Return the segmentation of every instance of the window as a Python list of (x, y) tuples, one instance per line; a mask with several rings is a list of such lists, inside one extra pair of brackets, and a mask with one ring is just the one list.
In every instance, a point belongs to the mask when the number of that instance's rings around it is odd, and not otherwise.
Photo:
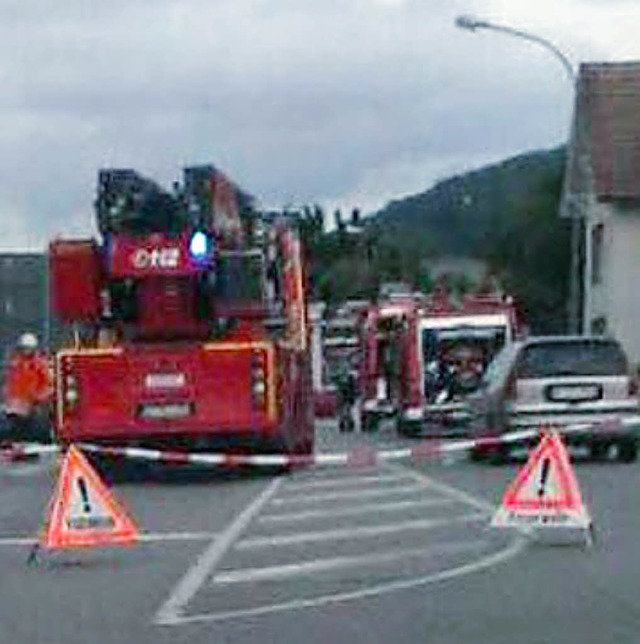
[(623, 375), (627, 373), (627, 362), (621, 347), (616, 343), (611, 341), (591, 340), (570, 342), (555, 342), (535, 344), (526, 347), (519, 359), (517, 372), (518, 378), (540, 378), (558, 376), (600, 376)]
[(216, 274), (216, 297), (226, 302), (262, 302), (264, 297), (264, 266), (263, 257), (260, 252), (227, 251), (220, 253), (217, 259)]

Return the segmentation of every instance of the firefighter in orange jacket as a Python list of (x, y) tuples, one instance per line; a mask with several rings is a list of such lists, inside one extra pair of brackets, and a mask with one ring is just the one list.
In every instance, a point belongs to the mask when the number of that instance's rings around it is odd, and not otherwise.
[(4, 407), (8, 425), (8, 433), (3, 438), (14, 441), (24, 441), (48, 439), (49, 435), (48, 424), (48, 404), (52, 395), (52, 386), (50, 369), (47, 357), (39, 351), (37, 336), (31, 333), (24, 333), (19, 339), (15, 350), (10, 358), (4, 374)]

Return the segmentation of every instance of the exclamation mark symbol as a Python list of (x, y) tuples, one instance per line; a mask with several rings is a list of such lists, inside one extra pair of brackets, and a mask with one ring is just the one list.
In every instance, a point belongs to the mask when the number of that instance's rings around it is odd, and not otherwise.
[(84, 478), (80, 477), (77, 480), (78, 488), (82, 497), (83, 511), (86, 514), (91, 514), (91, 506), (89, 500), (87, 488)]
[(538, 494), (539, 498), (543, 497), (545, 493), (545, 489), (548, 478), (550, 466), (550, 458), (545, 458), (542, 464), (540, 479), (539, 483)]

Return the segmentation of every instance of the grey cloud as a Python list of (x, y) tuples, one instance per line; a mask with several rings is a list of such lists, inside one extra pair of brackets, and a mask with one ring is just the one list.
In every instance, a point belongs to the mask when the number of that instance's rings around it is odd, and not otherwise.
[[(451, 166), (557, 143), (568, 120), (568, 96), (562, 79), (548, 69), (548, 60), (518, 48), (507, 58), (499, 43), (454, 30), (453, 19), (457, 12), (481, 10), (485, 0), (407, 0), (394, 5), (377, 0), (136, 0), (123, 2), (15, 0), (0, 5), (0, 173), (0, 205), (10, 204), (15, 217), (27, 218), (41, 234), (88, 227), (95, 171), (103, 165), (133, 166), (168, 183), (185, 164), (213, 161), (266, 202), (338, 200), (363, 185), (372, 185), (368, 200), (393, 193), (398, 176), (424, 177), (417, 190)], [(25, 227), (13, 226), (9, 235), (18, 238)], [(406, 171), (407, 158), (417, 169)]]

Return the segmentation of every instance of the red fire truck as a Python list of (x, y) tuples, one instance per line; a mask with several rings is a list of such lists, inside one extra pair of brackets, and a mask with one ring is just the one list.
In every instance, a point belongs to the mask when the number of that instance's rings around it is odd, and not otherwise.
[(426, 298), (407, 295), (381, 301), (371, 307), (364, 319), (363, 334), (363, 394), (361, 402), (361, 421), (363, 429), (374, 430), (381, 418), (394, 417), (399, 432), (408, 435), (456, 435), (465, 433), (470, 414), (465, 398), (478, 388), (484, 370), (497, 351), (515, 338), (518, 329), (515, 308), (512, 300), (496, 294), (471, 294), (455, 305), (443, 291)]
[(55, 363), (56, 410), (54, 431), (62, 442), (87, 441), (107, 446), (126, 445), (173, 449), (308, 453), (313, 450), (313, 416), (304, 275), (299, 240), (281, 220), (266, 220), (253, 210), (251, 200), (212, 165), (184, 169), (184, 183), (169, 193), (132, 170), (100, 170), (96, 208), (101, 240), (54, 240), (50, 246), (51, 299), (56, 316), (72, 328), (73, 345), (58, 352)]

